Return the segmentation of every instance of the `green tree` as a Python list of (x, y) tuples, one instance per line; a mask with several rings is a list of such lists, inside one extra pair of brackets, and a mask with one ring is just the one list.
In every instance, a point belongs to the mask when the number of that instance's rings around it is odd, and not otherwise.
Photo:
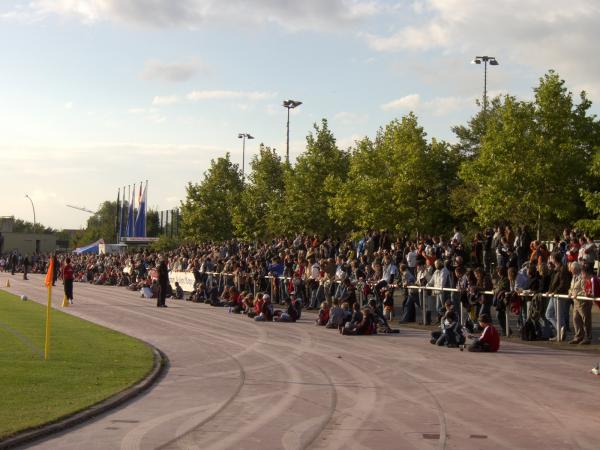
[(233, 211), (238, 203), (243, 189), (243, 184), (238, 165), (231, 162), (229, 153), (224, 157), (220, 157), (216, 161), (212, 159), (210, 169), (204, 174), (204, 178), (199, 184), (188, 183), (186, 199), (182, 204), (181, 213), (181, 224), (184, 237), (200, 241), (215, 240), (225, 240), (230, 239), (234, 236)]
[(107, 243), (116, 242), (115, 224), (115, 220), (117, 212), (117, 205), (116, 201), (104, 201), (99, 207), (96, 213), (95, 213), (88, 219), (86, 228), (81, 234), (76, 236), (72, 243), (75, 246), (83, 245), (103, 238)]
[[(581, 194), (586, 206), (591, 214), (592, 218), (587, 218), (579, 220), (576, 224), (579, 227), (592, 234), (597, 238), (600, 234), (600, 190), (597, 183), (594, 190), (582, 189)], [(597, 147), (595, 153), (593, 163), (590, 169), (591, 176), (596, 178), (596, 180), (600, 180), (600, 147)]]
[(13, 225), (13, 232), (18, 233), (32, 233), (37, 232), (35, 233), (51, 234), (57, 231), (49, 227), (45, 227), (44, 225), (37, 223), (35, 225), (31, 222), (26, 221), (21, 219), (15, 219)]
[(306, 151), (298, 157), (297, 162), (294, 168), (287, 168), (284, 173), (285, 187), (285, 198), (281, 208), (278, 232), (288, 234), (298, 231), (328, 235), (337, 233), (340, 229), (328, 213), (330, 200), (347, 178), (349, 163), (349, 153), (338, 148), (333, 134), (328, 126), (327, 120), (323, 119), (320, 125), (314, 123), (314, 133), (308, 134)]
[(158, 237), (160, 231), (159, 214), (157, 210), (148, 209), (146, 217), (146, 233), (148, 237)]
[(239, 201), (233, 211), (233, 220), (237, 236), (250, 240), (258, 238), (263, 239), (275, 235), (279, 228), (279, 213), (284, 195), (284, 166), (279, 155), (272, 149), (261, 144), (259, 154), (254, 156), (251, 161), (251, 172), (248, 178), (248, 183), (244, 188)]
[(526, 224), (535, 224), (539, 236), (542, 226), (573, 222), (584, 210), (579, 191), (589, 180), (586, 169), (591, 157), (594, 144), (596, 127), (593, 119), (586, 114), (590, 104), (583, 92), (581, 96), (582, 102), (574, 107), (572, 96), (556, 72), (550, 71), (540, 79), (540, 84), (535, 89), (535, 100), (531, 102), (521, 101), (506, 95), (498, 108), (498, 120), (488, 121), (480, 150), (476, 157), (465, 162), (459, 174), (472, 194), (467, 200), (477, 215), (476, 221), (483, 226), (502, 221)]
[(352, 153), (348, 179), (332, 201), (331, 213), (338, 223), (347, 225), (351, 222), (354, 229), (363, 230), (371, 228), (401, 231), (406, 230), (435, 232), (445, 230), (451, 222), (448, 205), (449, 189), (456, 184), (459, 156), (458, 151), (435, 139), (428, 143), (423, 128), (419, 126), (417, 117), (411, 113), (400, 120), (394, 120), (379, 131), (374, 142), (366, 138), (358, 142)]

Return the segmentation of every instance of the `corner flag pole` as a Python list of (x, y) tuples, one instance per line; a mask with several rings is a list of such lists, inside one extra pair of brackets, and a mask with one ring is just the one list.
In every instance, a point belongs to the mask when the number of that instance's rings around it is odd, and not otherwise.
[(50, 341), (51, 319), (51, 311), (52, 287), (54, 268), (54, 258), (51, 258), (50, 261), (47, 274), (45, 280), (45, 284), (48, 289), (48, 295), (46, 317), (45, 342), (44, 359), (48, 361), (50, 346)]

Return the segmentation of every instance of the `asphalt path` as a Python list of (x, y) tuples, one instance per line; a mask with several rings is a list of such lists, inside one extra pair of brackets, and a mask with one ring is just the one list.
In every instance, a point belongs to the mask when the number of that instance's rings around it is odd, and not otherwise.
[[(502, 346), (498, 354), (477, 354), (432, 346), (425, 331), (402, 328), (400, 335), (342, 336), (337, 331), (314, 326), (311, 314), (304, 314), (300, 323), (258, 323), (244, 316), (228, 314), (227, 309), (167, 299), (168, 309), (156, 308), (154, 300), (143, 299), (136, 293), (122, 288), (75, 284), (75, 304), (64, 311), (144, 340), (158, 347), (168, 356), (171, 365), (164, 379), (142, 396), (97, 419), (27, 447), (39, 449), (297, 449), (316, 448), (339, 449), (523, 449), (527, 448), (562, 449), (599, 449), (600, 379), (588, 373), (600, 358), (592, 354), (556, 350), (511, 343)], [(12, 287), (5, 290), (44, 303), (47, 298), (42, 276), (31, 275), (29, 282), (9, 275)], [(58, 308), (62, 299), (62, 285), (53, 290), (53, 305)], [(2, 287), (8, 275), (1, 274)]]

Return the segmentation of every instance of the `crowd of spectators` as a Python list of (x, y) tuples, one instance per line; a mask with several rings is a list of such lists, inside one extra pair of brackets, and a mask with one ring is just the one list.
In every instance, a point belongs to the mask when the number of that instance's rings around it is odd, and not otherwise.
[[(245, 313), (257, 320), (296, 321), (303, 309), (319, 310), (322, 325), (334, 327), (346, 333), (366, 334), (375, 329), (373, 323), (389, 327), (388, 322), (399, 310), (398, 322), (419, 322), (444, 325), (448, 320), (448, 301), (455, 311), (465, 310), (456, 320), (473, 332), (479, 328), (478, 318), (494, 316), (504, 334), (512, 332), (506, 328), (506, 315), (509, 311), (518, 317), (518, 328), (532, 327), (528, 320), (534, 319), (538, 338), (565, 338), (572, 324), (574, 335), (570, 343), (586, 344), (591, 342), (591, 302), (577, 299), (583, 296), (600, 296), (594, 269), (599, 250), (590, 235), (567, 229), (550, 243), (532, 239), (528, 227), (486, 229), (467, 240), (457, 227), (450, 239), (440, 236), (422, 236), (417, 239), (374, 230), (357, 239), (340, 240), (303, 235), (258, 243), (247, 243), (234, 240), (222, 243), (187, 244), (162, 254), (145, 249), (126, 254), (100, 255), (71, 255), (75, 281), (100, 285), (123, 286), (150, 298), (158, 295), (157, 267), (162, 259), (166, 260), (170, 272), (190, 272), (194, 279), (194, 291), (185, 293), (179, 284), (169, 288), (168, 296), (230, 308), (232, 312)], [(0, 270), (21, 270), (27, 261), (31, 273), (45, 273), (50, 255), (26, 256), (11, 254), (0, 257)], [(286, 306), (281, 311), (273, 308), (276, 303)], [(571, 296), (570, 300), (558, 299), (560, 294)], [(440, 288), (455, 288), (456, 292), (441, 291)], [(412, 286), (430, 287), (421, 290)], [(571, 307), (573, 319), (570, 324)]]

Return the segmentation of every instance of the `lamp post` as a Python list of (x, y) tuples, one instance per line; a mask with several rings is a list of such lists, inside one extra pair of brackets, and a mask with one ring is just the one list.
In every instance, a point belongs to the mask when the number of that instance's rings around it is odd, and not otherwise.
[(247, 133), (239, 133), (237, 137), (243, 140), (243, 146), (242, 167), (242, 175), (244, 181), (245, 179), (245, 143), (246, 139), (254, 139), (254, 137)]
[(479, 64), (484, 63), (484, 81), (483, 104), (483, 110), (486, 111), (487, 109), (487, 67), (488, 61), (490, 65), (495, 66), (499, 65), (499, 64), (495, 57), (491, 56), (477, 56), (470, 62), (473, 64)]
[(286, 156), (286, 163), (289, 164), (289, 135), (290, 113), (290, 109), (293, 109), (301, 105), (302, 103), (301, 101), (291, 100), (287, 100), (285, 101), (284, 101), (282, 106), (286, 108), (287, 108), (287, 133)]
[(32, 200), (29, 195), (25, 194), (27, 195), (25, 196), (31, 203), (32, 208), (33, 212), (33, 230), (35, 234), (36, 226), (36, 217), (34, 204)]

